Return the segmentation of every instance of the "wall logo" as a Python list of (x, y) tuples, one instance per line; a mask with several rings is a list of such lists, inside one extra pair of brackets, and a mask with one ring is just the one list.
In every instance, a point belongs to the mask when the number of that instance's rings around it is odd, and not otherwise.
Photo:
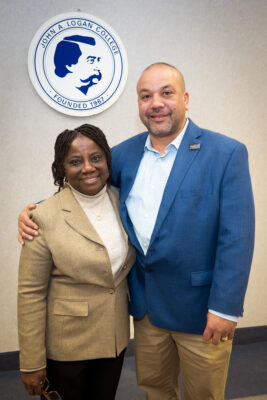
[(126, 83), (128, 69), (127, 56), (122, 43), (116, 32), (109, 27), (105, 22), (91, 15), (76, 12), (59, 15), (49, 20), (37, 31), (30, 45), (28, 59), (28, 66), (30, 78), (37, 92), (46, 103), (58, 111), (73, 116), (89, 116), (103, 111), (112, 105), (119, 97), (123, 90)]

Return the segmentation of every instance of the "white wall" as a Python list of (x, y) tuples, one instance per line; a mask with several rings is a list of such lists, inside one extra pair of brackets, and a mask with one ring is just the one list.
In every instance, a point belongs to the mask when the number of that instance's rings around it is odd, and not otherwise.
[[(267, 325), (267, 298), (266, 294), (267, 274), (266, 264), (267, 248), (266, 242), (267, 226), (266, 206), (267, 200), (266, 184), (267, 118), (266, 108), (267, 64), (266, 56), (267, 34), (266, 26), (267, 14), (267, 0), (156, 0), (152, 1), (136, 0), (100, 0), (96, 1), (84, 0), (29, 0), (25, 3), (18, 0), (1, 0), (0, 30), (1, 36), (0, 50), (1, 58), (0, 101), (1, 124), (0, 133), (0, 182), (1, 196), (0, 221), (1, 225), (0, 256), (0, 352), (17, 350), (16, 313), (16, 291), (18, 262), (20, 247), (16, 241), (17, 215), (26, 203), (45, 198), (55, 191), (52, 181), (51, 166), (55, 138), (64, 128), (73, 128), (87, 121), (101, 127), (106, 134), (111, 146), (143, 129), (138, 117), (135, 89), (137, 79), (144, 68), (155, 61), (166, 61), (180, 68), (184, 74), (191, 97), (190, 117), (201, 126), (225, 133), (244, 142), (249, 149), (251, 172), (255, 196), (257, 222), (255, 256), (246, 301), (244, 318), (240, 320), (239, 326)], [(78, 10), (100, 17), (118, 32), (127, 50), (129, 63), (129, 74), (126, 89), (116, 104), (101, 114), (88, 118), (68, 117), (53, 110), (38, 97), (29, 80), (27, 70), (27, 53), (30, 42), (37, 29), (47, 20), (56, 14)]]

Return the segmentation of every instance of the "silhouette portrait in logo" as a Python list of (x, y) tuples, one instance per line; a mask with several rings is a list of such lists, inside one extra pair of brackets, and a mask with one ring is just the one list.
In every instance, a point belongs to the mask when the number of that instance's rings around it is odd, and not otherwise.
[(65, 78), (68, 74), (72, 74), (71, 78), (73, 85), (85, 95), (86, 95), (90, 87), (97, 84), (102, 79), (102, 74), (98, 66), (101, 59), (101, 57), (97, 56), (95, 46), (95, 39), (92, 37), (77, 35), (72, 35), (65, 38), (57, 44), (54, 57), (55, 73), (59, 78)]

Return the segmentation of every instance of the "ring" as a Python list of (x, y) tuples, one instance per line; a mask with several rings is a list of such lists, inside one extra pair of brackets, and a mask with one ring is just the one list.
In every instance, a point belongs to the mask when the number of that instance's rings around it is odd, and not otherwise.
[(221, 337), (221, 341), (224, 342), (228, 341), (228, 336), (224, 336), (226, 337)]
[(43, 383), (43, 381), (40, 381), (40, 385), (44, 384)]

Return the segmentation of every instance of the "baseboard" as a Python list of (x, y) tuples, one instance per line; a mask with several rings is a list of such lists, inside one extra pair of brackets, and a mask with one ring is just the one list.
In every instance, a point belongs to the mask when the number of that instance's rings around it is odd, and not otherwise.
[(13, 370), (18, 370), (19, 368), (19, 351), (14, 351), (10, 352), (0, 353), (0, 372), (4, 371)]
[[(258, 327), (238, 328), (237, 327), (236, 331), (233, 344), (236, 345), (244, 345), (259, 342), (267, 341), (267, 326), (256, 326)], [(13, 351), (12, 352), (0, 353), (0, 371), (15, 370), (19, 370), (19, 351)], [(126, 357), (133, 356), (134, 353), (133, 348), (133, 339), (131, 339), (126, 352)]]
[(240, 328), (237, 328), (235, 334), (233, 344), (236, 345), (242, 345), (254, 343), (259, 342), (267, 341), (267, 325), (263, 326), (251, 327)]

